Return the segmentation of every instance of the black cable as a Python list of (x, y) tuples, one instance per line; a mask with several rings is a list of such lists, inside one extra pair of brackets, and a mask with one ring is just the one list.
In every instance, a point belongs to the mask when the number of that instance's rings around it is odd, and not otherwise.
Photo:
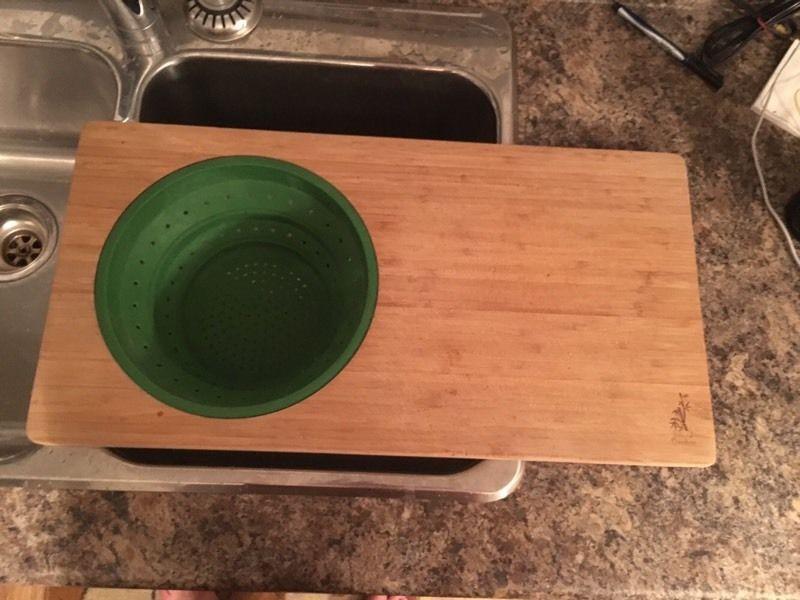
[(736, 53), (762, 29), (766, 28), (774, 32), (774, 27), (780, 24), (789, 24), (793, 32), (795, 27), (790, 21), (791, 16), (800, 10), (800, 0), (775, 0), (760, 9), (755, 9), (751, 6), (747, 5), (741, 0), (734, 0), (741, 7), (748, 6), (748, 15), (739, 18), (718, 28), (709, 35), (704, 44), (701, 54), (704, 63), (713, 67), (725, 61)]

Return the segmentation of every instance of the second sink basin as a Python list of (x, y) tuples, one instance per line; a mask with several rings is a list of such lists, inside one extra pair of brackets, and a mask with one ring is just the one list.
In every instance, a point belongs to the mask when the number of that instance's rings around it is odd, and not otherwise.
[(492, 100), (485, 90), (464, 76), (449, 71), (367, 65), (346, 65), (317, 62), (273, 60), (261, 57), (240, 58), (187, 56), (178, 58), (160, 68), (147, 82), (142, 95), (139, 119), (144, 122), (355, 135), (398, 137), (457, 141), (498, 142), (498, 121)]
[[(344, 65), (319, 62), (286, 61), (256, 56), (225, 57), (189, 55), (177, 58), (162, 67), (147, 80), (142, 92), (138, 119), (143, 122), (337, 134), (362, 135), (495, 143), (499, 141), (498, 120), (491, 96), (473, 81), (457, 73), (437, 70), (369, 65)], [(138, 464), (173, 466), (183, 465), (291, 469), (312, 469), (439, 474), (457, 473), (478, 464), (478, 460), (387, 457), (366, 457), (285, 453), (127, 449), (111, 449), (117, 456)]]

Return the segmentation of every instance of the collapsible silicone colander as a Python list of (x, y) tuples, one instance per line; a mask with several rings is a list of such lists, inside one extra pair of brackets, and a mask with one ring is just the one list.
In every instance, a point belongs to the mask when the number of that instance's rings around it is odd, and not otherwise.
[(124, 212), (111, 231), (100, 256), (95, 283), (95, 305), (101, 332), (112, 355), (134, 382), (162, 402), (191, 413), (213, 417), (246, 417), (272, 412), (299, 402), (324, 386), (347, 364), (366, 335), (376, 305), (378, 273), (374, 248), (363, 221), (343, 195), (324, 179), (294, 164), (257, 157), (224, 157), (194, 164), (170, 174), (144, 191)]

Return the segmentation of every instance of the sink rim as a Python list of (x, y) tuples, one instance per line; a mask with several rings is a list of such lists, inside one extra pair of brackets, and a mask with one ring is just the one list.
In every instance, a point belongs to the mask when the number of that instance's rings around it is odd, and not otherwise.
[(200, 60), (211, 60), (316, 65), (323, 65), (335, 68), (347, 67), (368, 69), (373, 68), (391, 69), (401, 71), (419, 71), (429, 73), (444, 73), (457, 76), (472, 84), (484, 94), (490, 103), (496, 119), (496, 136), (499, 143), (513, 143), (513, 132), (508, 131), (503, 122), (501, 104), (500, 100), (490, 86), (479, 77), (457, 66), (440, 66), (411, 64), (394, 61), (385, 61), (350, 59), (345, 60), (334, 58), (293, 56), (278, 54), (231, 50), (192, 50), (178, 51), (149, 70), (141, 79), (134, 90), (131, 114), (123, 121), (139, 121), (145, 94), (150, 84), (167, 69), (189, 61)]

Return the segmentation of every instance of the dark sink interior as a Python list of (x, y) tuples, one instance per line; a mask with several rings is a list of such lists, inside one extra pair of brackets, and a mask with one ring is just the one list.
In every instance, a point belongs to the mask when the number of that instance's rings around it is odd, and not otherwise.
[(163, 450), (118, 448), (110, 451), (121, 458), (130, 462), (155, 466), (182, 466), (203, 467), (345, 471), (354, 471), (380, 473), (408, 473), (430, 475), (444, 475), (458, 473), (474, 465), (480, 461), (467, 459), (445, 459), (406, 457), (368, 456), (300, 453), (256, 452), (177, 450)]
[[(194, 57), (184, 59), (158, 72), (147, 85), (142, 98), (140, 116), (142, 122), (194, 125), (477, 142), (498, 142), (498, 120), (492, 102), (484, 91), (465, 77), (447, 72), (400, 68), (348, 66), (318, 63), (280, 62), (269, 60)], [(460, 472), (476, 464), (478, 460), (259, 452), (129, 449), (111, 449), (114, 454), (131, 462), (156, 466), (189, 466), (223, 468), (294, 469), (447, 475)]]
[(140, 120), (145, 122), (325, 133), (482, 142), (497, 142), (497, 117), (491, 101), (485, 92), (467, 78), (448, 72), (401, 68), (349, 66), (313, 63), (203, 58), (187, 58), (158, 72), (149, 83), (142, 98)]

